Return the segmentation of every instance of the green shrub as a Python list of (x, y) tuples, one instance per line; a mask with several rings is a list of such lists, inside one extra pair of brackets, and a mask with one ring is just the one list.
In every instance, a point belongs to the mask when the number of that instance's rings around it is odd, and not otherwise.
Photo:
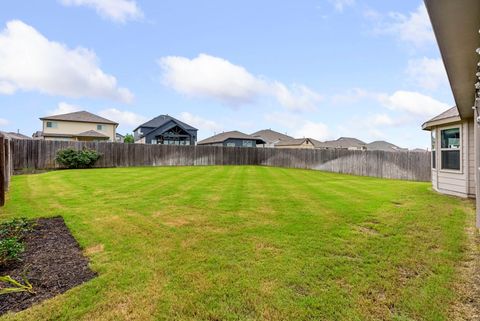
[(131, 134), (126, 134), (126, 135), (124, 139), (124, 143), (134, 143), (134, 136)]
[(22, 242), (17, 238), (10, 238), (6, 239), (0, 239), (0, 266), (3, 266), (10, 262), (19, 260), (20, 255), (24, 250), (24, 246)]
[(33, 223), (25, 218), (17, 218), (0, 224), (0, 240), (2, 239), (15, 238), (22, 239), (25, 233), (31, 231), (33, 227)]
[(70, 149), (70, 148), (68, 149), (60, 150), (57, 154), (56, 161), (61, 164), (71, 169), (84, 168), (91, 168), (100, 157), (101, 156), (97, 151), (87, 149), (79, 150)]

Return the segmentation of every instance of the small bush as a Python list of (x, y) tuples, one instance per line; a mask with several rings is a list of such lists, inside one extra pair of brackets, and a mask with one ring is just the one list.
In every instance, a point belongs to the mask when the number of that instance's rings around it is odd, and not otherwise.
[(22, 239), (25, 233), (31, 231), (33, 227), (33, 223), (25, 218), (16, 218), (14, 219), (0, 224), (0, 240), (3, 239), (15, 238)]
[(91, 168), (100, 157), (101, 155), (97, 152), (93, 150), (85, 149), (79, 151), (72, 149), (66, 149), (60, 150), (57, 154), (56, 161), (70, 169), (85, 168)]
[(131, 134), (126, 134), (126, 135), (124, 139), (124, 143), (134, 143), (134, 136)]
[(24, 246), (22, 242), (17, 238), (10, 238), (6, 239), (0, 239), (0, 266), (3, 266), (10, 262), (19, 260), (20, 255), (24, 250)]

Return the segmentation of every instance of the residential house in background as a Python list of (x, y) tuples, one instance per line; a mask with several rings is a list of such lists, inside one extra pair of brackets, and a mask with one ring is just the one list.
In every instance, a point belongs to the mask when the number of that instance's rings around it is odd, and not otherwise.
[(168, 115), (161, 115), (137, 127), (134, 131), (134, 137), (135, 143), (152, 144), (175, 145), (195, 145), (197, 138), (197, 129)]
[(350, 137), (341, 137), (336, 140), (328, 141), (324, 142), (322, 148), (329, 149), (337, 149), (358, 150), (366, 150), (366, 143), (358, 139)]
[(279, 141), (279, 142), (275, 144), (276, 149), (277, 148), (294, 149), (309, 149), (322, 148), (323, 144), (323, 143), (317, 140), (310, 138), (303, 138), (295, 139), (291, 138), (293, 139)]
[(237, 131), (230, 131), (228, 132), (224, 132), (210, 137), (199, 142), (198, 141), (198, 145), (222, 146), (231, 147), (257, 147), (258, 145), (262, 145), (266, 143), (262, 138), (256, 137)]
[(42, 131), (34, 134), (34, 138), (39, 138), (47, 140), (81, 141), (115, 141), (116, 134), (116, 130), (118, 123), (99, 116), (86, 111), (81, 111), (70, 113), (39, 118), (42, 122)]
[(8, 132), (0, 131), (0, 134), (7, 138), (12, 139), (19, 139), (23, 140), (28, 139), (32, 139), (32, 138), (22, 134), (18, 132), (17, 133), (13, 132)]
[(276, 146), (274, 145), (278, 143), (281, 141), (285, 141), (294, 139), (294, 138), (285, 134), (280, 133), (270, 129), (264, 129), (266, 130), (261, 130), (251, 134), (251, 136), (259, 138), (264, 140), (265, 142), (262, 147), (272, 148)]
[(119, 142), (122, 143), (124, 142), (125, 136), (120, 134), (120, 133), (117, 132), (115, 138), (115, 142)]
[(366, 149), (369, 150), (388, 151), (395, 152), (404, 151), (408, 151), (408, 149), (402, 148), (391, 143), (384, 141), (375, 141), (365, 145)]
[(426, 122), (422, 125), (422, 129), (427, 130), (431, 132), (432, 166), (432, 184), (434, 189), (442, 193), (465, 197), (475, 197), (475, 169), (474, 146), (475, 141), (474, 128), (474, 119), (461, 119), (457, 107), (453, 107)]

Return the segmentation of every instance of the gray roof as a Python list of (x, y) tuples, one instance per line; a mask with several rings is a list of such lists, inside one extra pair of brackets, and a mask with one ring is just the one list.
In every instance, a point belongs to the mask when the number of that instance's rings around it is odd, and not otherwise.
[(429, 120), (426, 122), (431, 122), (440, 120), (448, 118), (460, 116), (458, 110), (456, 106), (453, 107), (445, 111)]
[(237, 131), (228, 131), (230, 132), (225, 132), (212, 136), (201, 141), (197, 143), (198, 145), (209, 144), (222, 143), (227, 140), (230, 139), (237, 139), (254, 140), (259, 144), (264, 144), (265, 142), (263, 139), (256, 137)]
[(272, 143), (280, 141), (288, 140), (292, 140), (294, 138), (292, 137), (270, 129), (264, 129), (266, 130), (261, 130), (251, 134), (251, 136), (263, 138), (262, 139), (269, 143)]
[(367, 150), (371, 150), (390, 151), (398, 151), (407, 150), (402, 148), (401, 148), (391, 143), (384, 141), (375, 141), (366, 145), (367, 149)]
[(135, 132), (139, 127), (157, 128), (162, 126), (166, 123), (172, 120), (183, 127), (187, 130), (199, 130), (195, 128), (171, 116), (167, 115), (160, 115), (143, 124), (134, 129)]
[(32, 139), (32, 138), (22, 134), (13, 132), (8, 132), (0, 131), (0, 134), (4, 135), (6, 138), (15, 139), (23, 139), (21, 140), (28, 139)]
[(90, 130), (88, 131), (82, 132), (78, 134), (74, 135), (75, 136), (82, 137), (86, 137), (103, 138), (109, 138), (109, 136), (105, 135), (94, 130)]
[(81, 111), (75, 112), (65, 114), (49, 116), (40, 118), (40, 120), (56, 120), (60, 121), (81, 122), (96, 123), (105, 124), (109, 124), (118, 125), (118, 123), (99, 116), (86, 111)]
[(281, 147), (284, 146), (300, 146), (306, 142), (306, 141), (310, 141), (314, 147), (318, 148), (323, 147), (323, 143), (317, 140), (310, 138), (299, 138), (295, 139), (294, 138), (287, 140), (283, 140), (275, 144), (275, 146)]
[(340, 137), (339, 139), (331, 141), (327, 141), (323, 143), (323, 147), (330, 148), (349, 148), (353, 147), (356, 148), (360, 148), (365, 147), (366, 143), (358, 139), (350, 137)]

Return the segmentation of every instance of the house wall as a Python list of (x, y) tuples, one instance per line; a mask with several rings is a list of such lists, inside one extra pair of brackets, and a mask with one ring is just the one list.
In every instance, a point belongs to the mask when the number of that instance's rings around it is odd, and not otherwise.
[[(60, 134), (75, 135), (85, 131), (94, 130), (107, 136), (108, 136), (111, 141), (115, 141), (116, 127), (117, 126), (110, 124), (94, 123), (80, 122), (60, 121), (50, 121), (56, 124), (56, 128), (48, 128), (46, 125), (47, 121), (50, 122), (49, 120), (43, 120), (43, 130), (44, 136), (48, 136), (48, 134)], [(104, 126), (104, 130), (97, 130), (97, 126), (99, 124)], [(59, 139), (52, 137), (45, 137), (46, 140), (51, 139), (49, 140)]]
[[(247, 147), (243, 145), (244, 141), (248, 141), (252, 143), (252, 146), (250, 147), (256, 147), (256, 140), (242, 139), (228, 139), (223, 142), (223, 146), (230, 147)], [(232, 146), (233, 143), (236, 146)]]
[[(474, 127), (473, 118), (465, 121), (441, 125), (433, 128), (432, 131), (435, 131), (436, 135), (436, 169), (432, 168), (432, 185), (434, 189), (441, 193), (463, 197), (475, 197), (474, 139)], [(461, 167), (460, 171), (444, 170), (441, 169), (441, 152), (440, 148), (441, 144), (441, 140), (440, 133), (442, 129), (452, 128), (450, 127), (460, 127), (461, 143)]]

